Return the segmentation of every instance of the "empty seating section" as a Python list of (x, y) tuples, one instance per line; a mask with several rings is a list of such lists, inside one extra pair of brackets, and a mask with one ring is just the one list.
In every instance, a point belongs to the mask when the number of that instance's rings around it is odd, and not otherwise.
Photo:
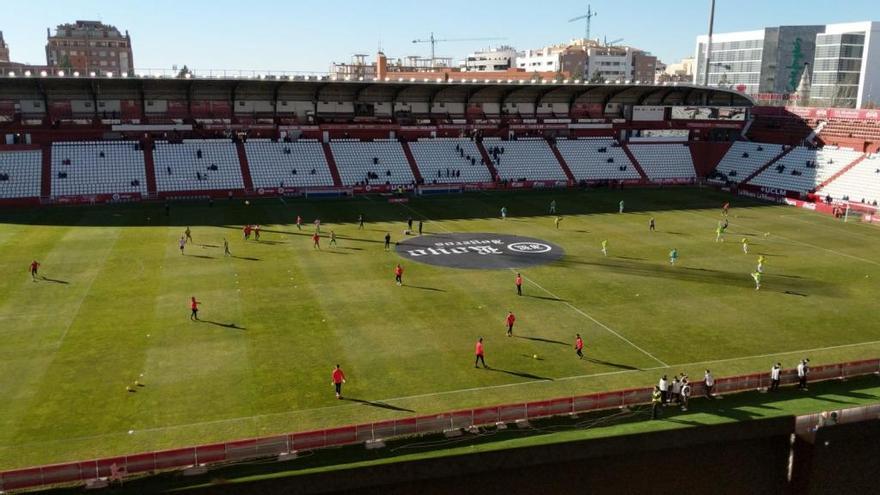
[(821, 149), (814, 149), (798, 146), (781, 159), (749, 182), (754, 185), (778, 188), (805, 193), (810, 191), (859, 157), (862, 153), (852, 150), (827, 146)]
[(603, 138), (595, 138), (593, 139), (559, 140), (556, 145), (576, 180), (609, 180), (640, 179), (640, 175), (624, 151), (613, 139)]
[(824, 198), (827, 194), (836, 200), (848, 199), (853, 202), (864, 202), (872, 205), (880, 203), (880, 156), (875, 155), (862, 161), (823, 188), (818, 194)]
[(689, 147), (685, 144), (632, 144), (628, 147), (650, 180), (675, 179), (683, 179), (692, 178), (696, 176), (691, 153)]
[(231, 190), (244, 188), (240, 165), (235, 144), (230, 140), (216, 139), (218, 140), (185, 140), (181, 143), (171, 143), (158, 140), (153, 154), (156, 173), (157, 190), (161, 192), (210, 190)]
[(26, 151), (6, 151), (0, 152), (0, 199), (25, 198), (39, 197), (41, 184), (41, 169), (42, 153), (38, 150), (30, 150)]
[(364, 142), (357, 140), (342, 139), (331, 141), (330, 145), (343, 185), (354, 185), (358, 184), (375, 185), (404, 185), (413, 183), (415, 179), (402, 147), (396, 140), (379, 140)]
[(820, 138), (839, 138), (863, 140), (876, 142), (880, 140), (880, 122), (876, 121), (848, 121), (835, 119), (827, 122), (819, 134)]
[(255, 188), (276, 188), (280, 187), (293, 188), (320, 187), (333, 186), (333, 179), (321, 143), (315, 140), (301, 140), (293, 142), (276, 142), (269, 140), (249, 140), (244, 144), (253, 181)]
[(716, 170), (725, 176), (732, 182), (739, 183), (782, 152), (782, 145), (776, 144), (745, 142), (740, 141), (734, 143), (719, 163)]
[(146, 176), (143, 152), (135, 142), (91, 141), (93, 142), (72, 142), (54, 143), (52, 147), (51, 168), (51, 192), (53, 196), (127, 193), (138, 193), (147, 195)]
[[(483, 144), (490, 156), (494, 161), (494, 165), (501, 179), (508, 180), (554, 180), (565, 181), (567, 178), (553, 152), (546, 141), (541, 138), (522, 138), (518, 140), (503, 141), (499, 139), (484, 139)], [(498, 152), (492, 152), (497, 148)]]
[(491, 177), (488, 169), (484, 163), (477, 145), (471, 139), (449, 139), (440, 138), (436, 139), (421, 139), (416, 142), (408, 143), (425, 183), (483, 182), (491, 181)]

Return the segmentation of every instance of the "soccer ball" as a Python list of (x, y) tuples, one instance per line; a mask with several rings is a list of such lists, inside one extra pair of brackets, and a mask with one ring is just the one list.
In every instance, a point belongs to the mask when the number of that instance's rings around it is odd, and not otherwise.
[(246, 200), (245, 203), (245, 205), (250, 205), (250, 204), (249, 200)]
[(537, 354), (533, 354), (533, 359), (538, 359), (538, 355)]

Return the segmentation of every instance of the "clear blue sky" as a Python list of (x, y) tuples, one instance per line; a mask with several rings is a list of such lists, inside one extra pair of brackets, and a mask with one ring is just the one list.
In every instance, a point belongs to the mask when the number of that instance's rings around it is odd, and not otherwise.
[[(584, 36), (584, 23), (567, 23), (568, 19), (586, 12), (586, 0), (525, 1), (521, 0), (444, 0), (436, 3), (423, 0), (340, 0), (332, 1), (212, 0), (2, 0), (0, 25), (14, 61), (45, 64), (46, 28), (79, 19), (100, 20), (131, 32), (136, 68), (168, 68), (175, 64), (206, 68), (327, 71), (332, 61), (348, 61), (353, 52), (374, 54), (380, 42), (388, 56), (429, 55), (428, 45), (413, 45), (410, 40), (427, 37), (431, 31), (444, 38), (505, 37), (503, 42), (525, 50)], [(696, 36), (706, 32), (709, 0), (589, 0), (598, 16), (593, 19), (592, 37), (625, 38), (624, 43), (650, 51), (668, 64), (693, 53)], [(880, 19), (878, 0), (716, 0), (716, 32), (754, 29), (779, 24), (818, 24)], [(437, 55), (459, 58), (491, 42), (460, 42), (438, 45)]]

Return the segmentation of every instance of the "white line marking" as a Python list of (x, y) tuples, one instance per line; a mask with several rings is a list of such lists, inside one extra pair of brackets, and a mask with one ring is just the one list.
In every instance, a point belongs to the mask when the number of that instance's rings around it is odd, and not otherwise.
[[(666, 363), (622, 335), (596, 319), (579, 308), (564, 300), (529, 277), (522, 277), (526, 280), (547, 294), (561, 302), (577, 313), (614, 335), (637, 350), (649, 357), (664, 367), (669, 367)], [(418, 215), (430, 220), (427, 216), (405, 204), (400, 203), (406, 208)], [(441, 225), (438, 227), (449, 233), (452, 232), (446, 229)], [(512, 272), (517, 273), (516, 269), (510, 268)]]
[[(741, 360), (747, 360), (795, 354), (801, 354), (861, 346), (880, 344), (880, 340), (774, 353), (675, 364), (664, 366), (627, 370), (621, 370), (563, 377), (552, 379), (535, 380), (505, 384), (444, 391), (390, 398), (373, 400), (372, 402), (385, 403), (456, 394), (500, 389), (542, 383), (569, 381), (588, 378), (653, 371), (678, 367), (687, 367), (727, 362)], [(253, 420), (327, 410), (356, 407), (363, 407), (363, 404), (355, 403), (345, 404), (254, 415), (250, 416), (189, 423), (141, 429), (136, 429), (136, 433), (149, 432), (156, 432), (198, 426), (204, 426), (241, 421)], [(89, 440), (114, 436), (127, 435), (127, 431), (88, 436), (76, 437), (47, 441), (8, 445), (0, 445), (0, 448), (12, 448), (44, 444), (51, 442)]]
[[(558, 300), (571, 309), (617, 337), (631, 346), (660, 364), (664, 367), (668, 367), (667, 364), (649, 352), (593, 317), (579, 308), (564, 300), (552, 292), (542, 286), (532, 279), (524, 276), (523, 278), (543, 291), (552, 297)], [(515, 272), (512, 268), (511, 270)]]
[[(771, 234), (770, 242), (774, 237), (786, 240), (790, 242), (815, 249), (822, 250), (836, 255), (850, 258), (855, 260), (860, 261), (878, 266), (880, 266), (880, 262), (845, 253), (828, 248), (793, 239), (780, 234)], [(689, 211), (682, 210), (682, 212), (703, 218), (715, 218), (710, 216)], [(737, 221), (736, 223), (743, 225), (741, 222)], [(730, 222), (730, 225), (734, 225), (734, 222)]]

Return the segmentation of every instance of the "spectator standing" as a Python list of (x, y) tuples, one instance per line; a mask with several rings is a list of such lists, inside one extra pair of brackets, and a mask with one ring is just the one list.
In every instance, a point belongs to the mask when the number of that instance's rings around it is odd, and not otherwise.
[(655, 386), (651, 396), (652, 409), (651, 412), (651, 419), (653, 420), (658, 419), (661, 413), (662, 403), (662, 394), (660, 390), (659, 386)]
[(671, 385), (671, 397), (670, 402), (677, 403), (675, 404), (680, 404), (681, 381), (680, 381), (678, 376), (674, 376)]
[(781, 363), (777, 363), (772, 366), (770, 373), (770, 385), (769, 390), (774, 391), (778, 390), (780, 384), (781, 370)]
[(661, 403), (665, 406), (668, 400), (669, 384), (668, 380), (666, 375), (663, 375), (659, 381), (658, 386), (657, 386), (661, 396)]
[(705, 393), (707, 398), (713, 398), (713, 392), (715, 381), (713, 376), (710, 371), (711, 370), (706, 369), (704, 375)]
[(686, 377), (682, 377), (681, 396), (681, 408), (682, 412), (687, 411), (688, 400), (692, 392), (691, 386)]
[(799, 389), (803, 391), (808, 390), (807, 385), (807, 379), (809, 372), (809, 359), (805, 358), (798, 364), (797, 368), (797, 372), (799, 384)]

